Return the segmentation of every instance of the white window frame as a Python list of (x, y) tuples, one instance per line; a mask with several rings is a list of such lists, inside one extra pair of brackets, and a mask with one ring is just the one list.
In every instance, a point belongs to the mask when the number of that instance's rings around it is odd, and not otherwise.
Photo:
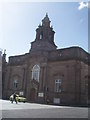
[(34, 65), (34, 66), (32, 70), (32, 79), (33, 79), (39, 82), (40, 70), (40, 66), (38, 65)]
[(13, 83), (14, 89), (17, 89), (18, 87), (18, 80), (16, 79), (14, 79)]
[(61, 93), (61, 89), (62, 81), (61, 79), (57, 79), (56, 81), (55, 79), (55, 92), (60, 93)]

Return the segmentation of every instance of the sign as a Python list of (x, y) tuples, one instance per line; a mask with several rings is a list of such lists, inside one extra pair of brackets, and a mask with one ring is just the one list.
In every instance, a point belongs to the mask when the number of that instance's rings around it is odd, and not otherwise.
[(44, 97), (44, 93), (38, 93), (38, 97)]
[(19, 95), (22, 95), (23, 97), (24, 94), (22, 90), (21, 92), (20, 90)]

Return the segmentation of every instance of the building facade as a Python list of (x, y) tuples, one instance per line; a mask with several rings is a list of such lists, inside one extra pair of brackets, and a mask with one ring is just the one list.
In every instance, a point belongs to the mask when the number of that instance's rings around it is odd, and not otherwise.
[(2, 50), (0, 48), (0, 100), (2, 97)]
[(52, 104), (61, 104), (68, 105), (87, 104), (88, 102), (88, 81), (90, 78), (88, 72), (89, 64), (89, 60), (90, 54), (86, 52), (86, 51), (79, 47), (72, 47), (60, 49), (57, 49), (57, 47), (54, 42), (54, 35), (55, 33), (53, 29), (50, 25), (50, 21), (48, 16), (46, 13), (46, 15), (42, 21), (42, 25), (39, 25), (37, 29), (36, 30), (36, 36), (35, 40), (31, 43), (31, 48), (27, 54), (16, 56), (11, 56), (9, 57), (9, 61), (7, 64), (6, 59), (6, 55), (4, 52), (3, 57), (3, 75), (2, 83), (3, 89), (2, 93), (3, 95), (3, 99), (9, 99), (9, 96), (15, 92), (15, 91), (19, 94), (24, 95), (27, 99), (28, 102), (44, 103), (49, 102)]

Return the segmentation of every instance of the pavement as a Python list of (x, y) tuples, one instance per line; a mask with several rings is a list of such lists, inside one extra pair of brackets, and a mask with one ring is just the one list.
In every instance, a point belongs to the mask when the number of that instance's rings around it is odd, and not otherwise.
[(13, 104), (9, 101), (5, 100), (0, 100), (0, 109), (3, 110), (13, 110), (18, 109), (16, 110), (21, 109), (46, 109), (59, 108), (72, 108), (70, 107), (62, 106), (48, 105), (42, 104), (30, 103), (26, 103), (18, 102), (17, 105), (14, 101)]
[(86, 107), (73, 107), (63, 106), (47, 105), (42, 104), (30, 103), (20, 103), (16, 104), (14, 101), (13, 105), (10, 101), (2, 100), (0, 100), (0, 112), (1, 110), (0, 114), (2, 117), (3, 118), (88, 118), (88, 108)]

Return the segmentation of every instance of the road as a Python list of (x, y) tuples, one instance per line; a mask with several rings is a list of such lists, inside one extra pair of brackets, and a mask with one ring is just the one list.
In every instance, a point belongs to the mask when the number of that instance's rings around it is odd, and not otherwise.
[(3, 111), (1, 112), (0, 113), (1, 116), (2, 114), (2, 118), (88, 118), (88, 108), (82, 107), (74, 107), (60, 106), (46, 105), (42, 104), (28, 103), (20, 103), (16, 104), (16, 103), (11, 104), (11, 102), (10, 101), (0, 100), (0, 111)]

